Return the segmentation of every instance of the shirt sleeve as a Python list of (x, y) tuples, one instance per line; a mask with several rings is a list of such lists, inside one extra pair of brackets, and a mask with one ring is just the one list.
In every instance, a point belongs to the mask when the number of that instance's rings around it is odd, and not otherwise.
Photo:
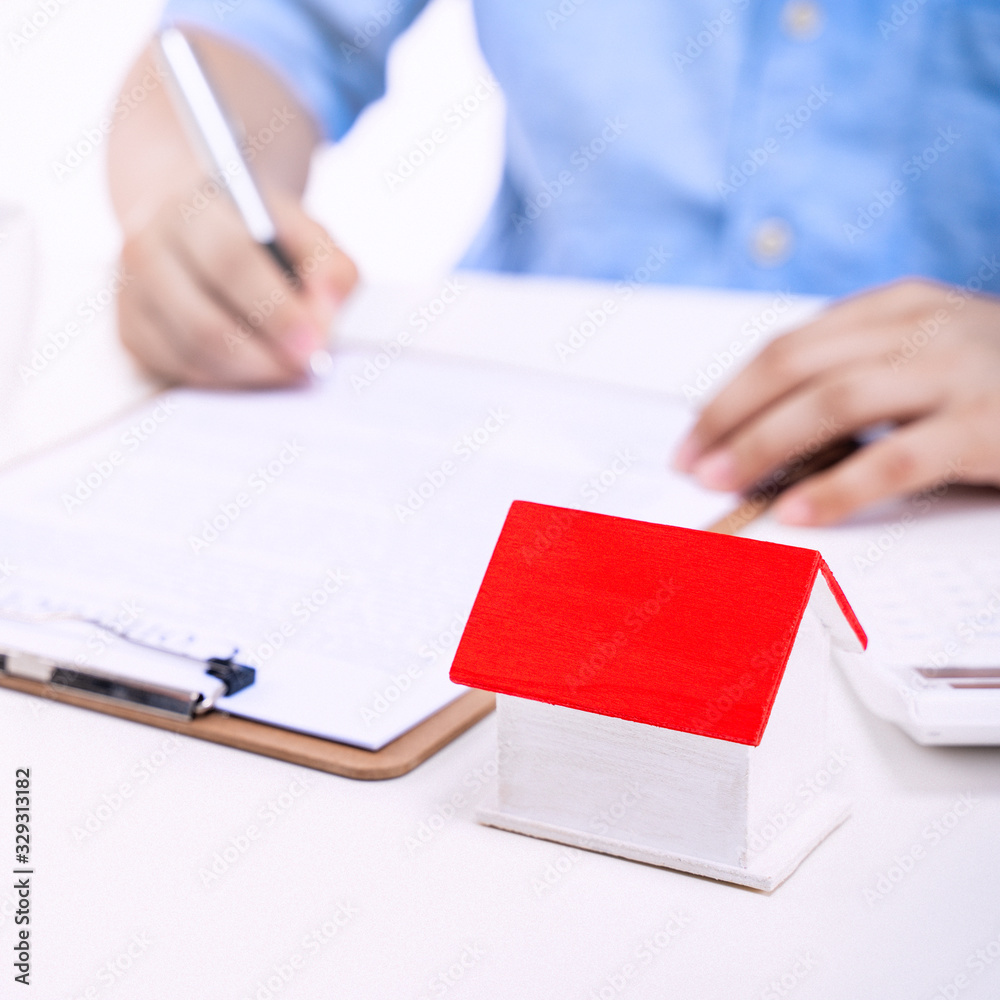
[(246, 48), (268, 65), (284, 81), (315, 118), (325, 138), (336, 141), (346, 133), (364, 108), (385, 94), (386, 60), (392, 42), (409, 26), (429, 0), (168, 0), (162, 23), (194, 26)]

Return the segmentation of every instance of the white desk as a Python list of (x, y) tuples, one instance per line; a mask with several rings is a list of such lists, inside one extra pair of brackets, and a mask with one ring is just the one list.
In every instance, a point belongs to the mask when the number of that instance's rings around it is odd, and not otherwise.
[[(488, 719), (410, 775), (387, 783), (356, 783), (7, 692), (0, 693), (3, 774), (29, 765), (34, 787), (34, 971), (37, 995), (53, 1000), (91, 996), (290, 997), (629, 997), (700, 996), (927, 997), (965, 971), (969, 979), (960, 997), (994, 997), (1000, 987), (1000, 961), (976, 973), (965, 962), (1000, 935), (1000, 867), (994, 857), (1000, 810), (1000, 751), (923, 749), (863, 709), (838, 677), (833, 684), (837, 780), (855, 797), (855, 815), (771, 896), (480, 827), (471, 818), (493, 763), (494, 722)], [(676, 390), (771, 302), (768, 297), (648, 289), (628, 302), (571, 362), (587, 377), (628, 378)], [(466, 289), (425, 335), (424, 345), (561, 367), (554, 345), (606, 294), (593, 286), (465, 278)], [(850, 595), (852, 555), (882, 530), (878, 521), (862, 517), (853, 527), (800, 533), (763, 522), (754, 533), (823, 548)], [(399, 296), (374, 290), (361, 297), (342, 323), (344, 339), (391, 339), (411, 307)], [(976, 511), (977, 528), (1000, 528), (1000, 507), (994, 499), (947, 499), (910, 530), (907, 545)], [(13, 891), (0, 888), (0, 946), (11, 950)], [(0, 830), (11, 830), (9, 804), (0, 809)], [(784, 321), (812, 306), (799, 302)]]

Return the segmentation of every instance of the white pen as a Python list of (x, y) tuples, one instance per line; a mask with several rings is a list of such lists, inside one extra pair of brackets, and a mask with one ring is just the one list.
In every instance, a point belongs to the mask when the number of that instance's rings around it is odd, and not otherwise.
[[(176, 28), (169, 27), (160, 32), (159, 43), (189, 117), (199, 133), (221, 183), (227, 187), (246, 226), (255, 241), (266, 249), (282, 270), (291, 285), (296, 288), (300, 282), (293, 265), (278, 241), (276, 227), (229, 125), (225, 114), (193, 50), (184, 34)], [(324, 375), (329, 368), (331, 360), (327, 351), (317, 350), (310, 360), (310, 367), (314, 375)]]

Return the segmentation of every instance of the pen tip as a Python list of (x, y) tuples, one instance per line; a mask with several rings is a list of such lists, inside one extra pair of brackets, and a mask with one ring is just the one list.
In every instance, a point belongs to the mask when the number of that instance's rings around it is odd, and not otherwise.
[(322, 378), (329, 374), (333, 366), (333, 359), (330, 353), (322, 348), (312, 353), (309, 362), (309, 369), (313, 376)]

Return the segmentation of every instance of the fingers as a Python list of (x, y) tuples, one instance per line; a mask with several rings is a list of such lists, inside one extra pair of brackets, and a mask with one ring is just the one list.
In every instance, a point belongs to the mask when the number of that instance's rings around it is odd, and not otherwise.
[(967, 474), (965, 450), (968, 429), (956, 414), (948, 413), (927, 418), (908, 425), (871, 444), (827, 472), (811, 477), (791, 490), (776, 503), (775, 514), (782, 523), (798, 525), (826, 525), (839, 520), (868, 504), (897, 495), (915, 492), (932, 486), (963, 481)]
[(687, 439), (678, 450), (673, 463), (680, 471), (690, 471), (699, 458), (718, 444), (736, 428), (790, 392), (831, 369), (884, 356), (896, 348), (916, 317), (943, 294), (941, 287), (925, 281), (904, 281), (844, 300), (833, 306), (814, 321), (771, 342), (718, 395), (703, 411)]
[(124, 345), (144, 370), (153, 377), (167, 384), (186, 384), (198, 375), (197, 369), (189, 365), (187, 360), (171, 341), (167, 332), (150, 311), (143, 307), (136, 297), (127, 300), (120, 295), (118, 308), (120, 337)]
[(176, 353), (183, 361), (189, 373), (185, 379), (186, 384), (204, 386), (235, 386), (255, 388), (294, 384), (302, 378), (299, 370), (243, 324), (236, 322), (196, 281), (174, 256), (163, 253), (150, 271), (151, 283), (149, 299), (146, 306)]
[(133, 279), (122, 292), (119, 312), (123, 342), (147, 368), (161, 377), (198, 385), (249, 387), (287, 385), (303, 378), (316, 351), (325, 346), (334, 311), (356, 282), (357, 270), (320, 225), (309, 218), (290, 196), (280, 203), (279, 239), (302, 281), (294, 287), (269, 253), (251, 238), (231, 201), (222, 192), (194, 210), (195, 199), (166, 201), (154, 219), (125, 242), (121, 260)]
[(190, 233), (181, 226), (168, 235), (169, 248), (195, 276), (197, 281), (224, 309), (300, 371), (305, 371), (312, 354), (326, 343), (326, 328), (301, 295), (291, 286), (280, 268), (267, 251), (253, 240), (234, 208), (220, 199), (205, 209), (203, 217), (193, 220)]
[(698, 460), (735, 430), (767, 407), (775, 404), (789, 393), (825, 373), (852, 363), (873, 361), (888, 352), (899, 341), (900, 329), (894, 326), (876, 329), (857, 327), (832, 334), (806, 327), (773, 341), (731, 381), (704, 410), (693, 428), (686, 448), (678, 453), (677, 467), (690, 472)]
[(273, 210), (280, 241), (292, 260), (308, 303), (324, 330), (328, 329), (337, 308), (354, 288), (358, 279), (357, 269), (352, 260), (338, 248), (324, 227), (303, 212), (300, 205), (293, 200), (279, 196), (273, 199)]
[(902, 379), (894, 376), (884, 363), (872, 362), (839, 370), (829, 377), (811, 382), (745, 423), (726, 440), (695, 463), (692, 474), (706, 487), (724, 490), (743, 490), (776, 468), (793, 466), (813, 456), (829, 443), (883, 420), (909, 420), (927, 413), (941, 404), (943, 397), (941, 386), (926, 372), (916, 372), (912, 378)]
[(129, 274), (137, 274), (122, 290), (119, 297), (119, 325), (123, 343), (151, 373), (169, 381), (205, 386), (230, 386), (253, 387), (289, 384), (301, 377), (298, 369), (272, 350), (220, 306), (154, 232), (127, 244), (122, 257)]

